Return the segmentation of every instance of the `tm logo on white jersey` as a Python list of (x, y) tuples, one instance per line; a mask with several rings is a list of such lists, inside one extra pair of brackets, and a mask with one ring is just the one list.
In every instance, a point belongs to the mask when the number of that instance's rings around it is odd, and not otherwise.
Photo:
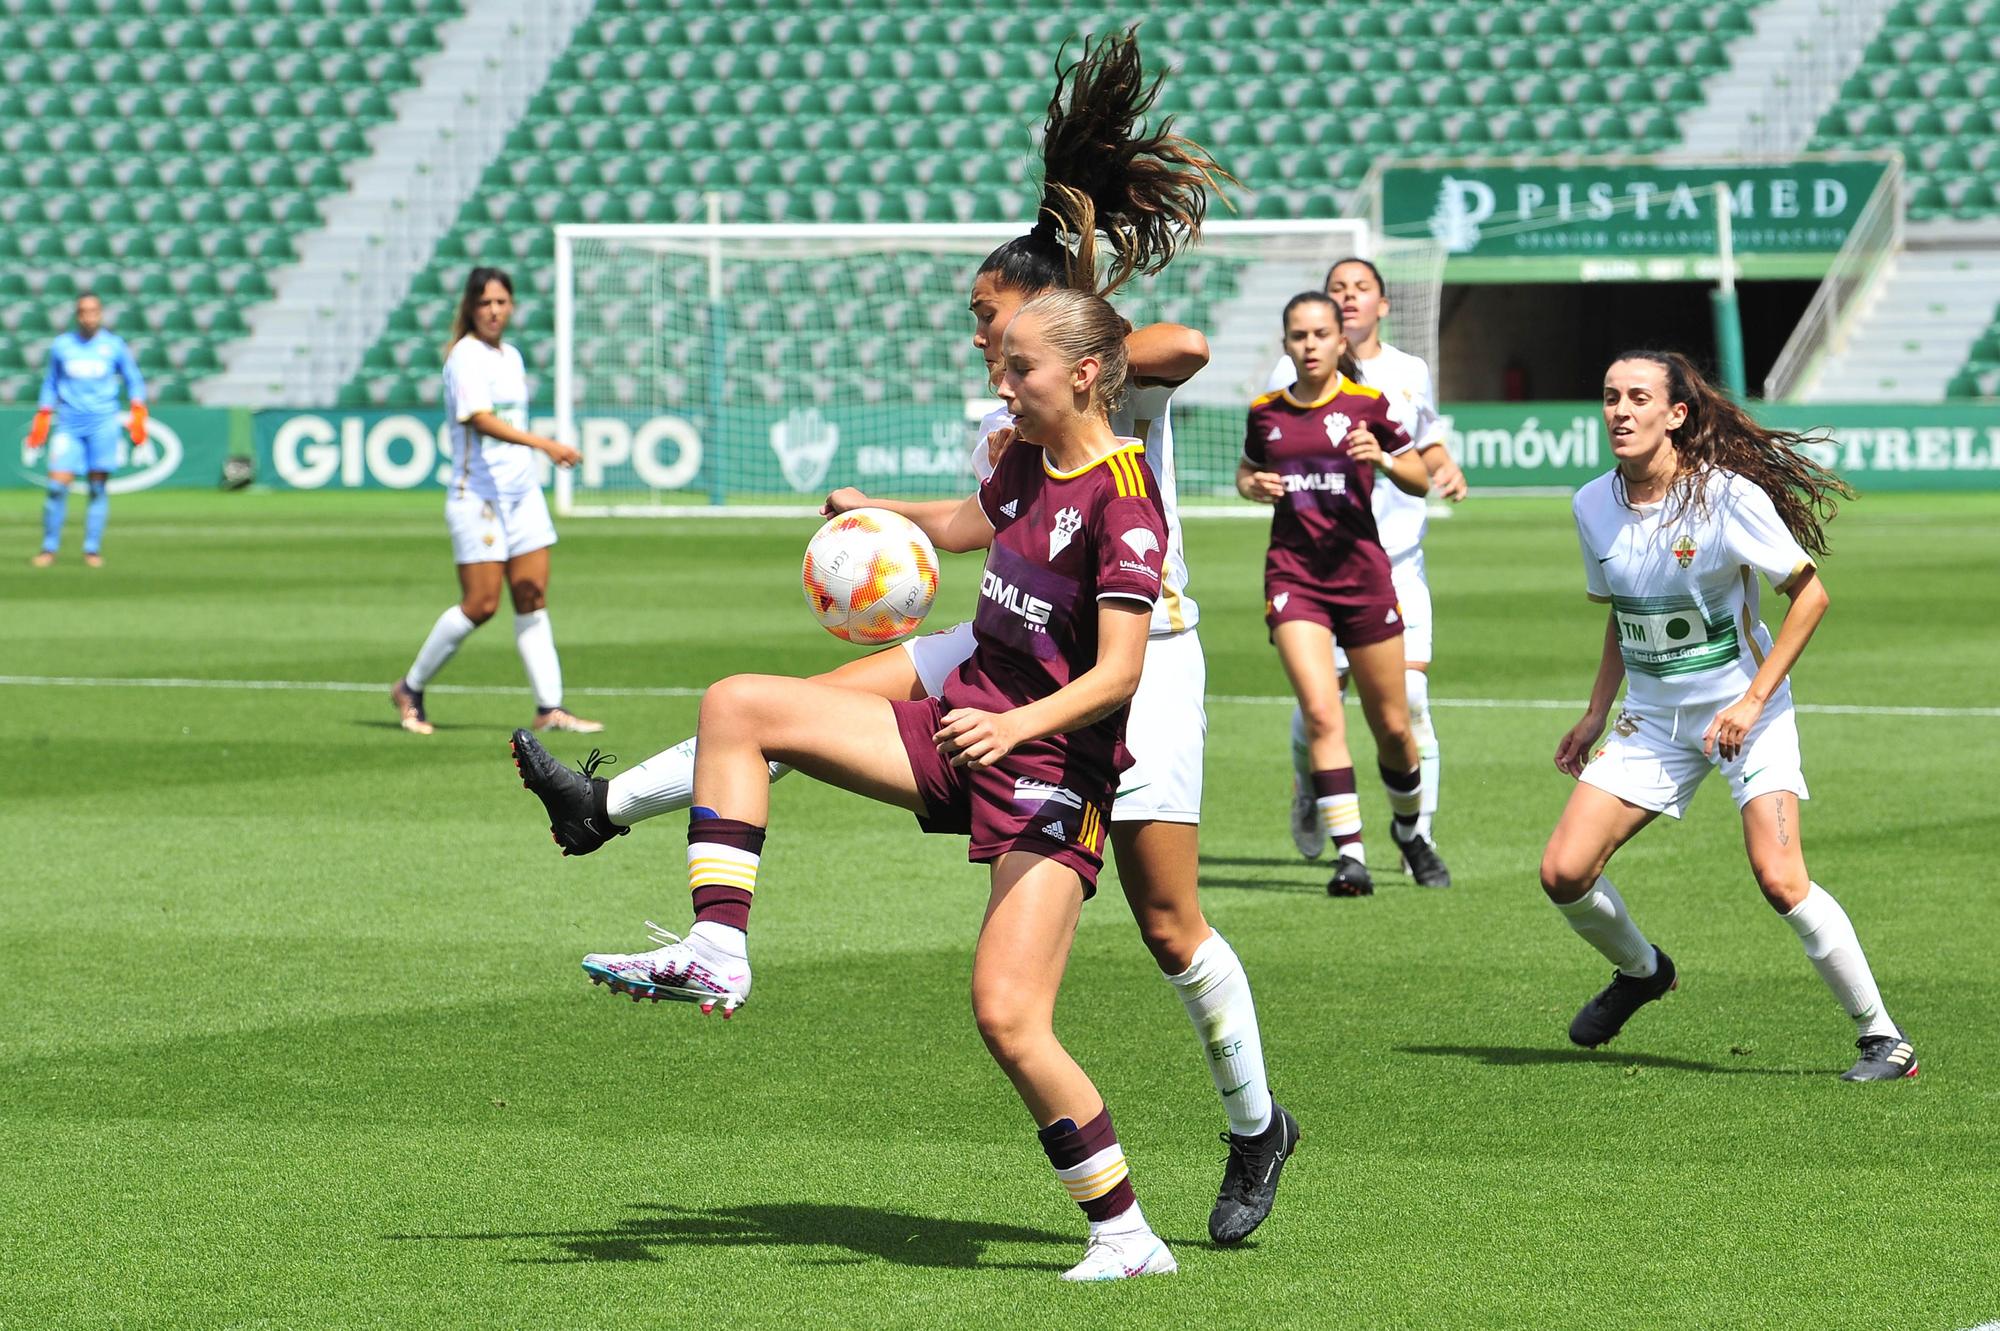
[(1018, 498), (1008, 501), (1000, 506), (1001, 513), (1006, 517), (1011, 519), (1016, 517), (1018, 512)]
[(1343, 442), (1352, 429), (1351, 418), (1340, 412), (1330, 412), (1322, 419), (1329, 442), (1337, 446)]
[(988, 569), (982, 576), (981, 595), (1022, 618), (1033, 629), (1045, 632), (1053, 610), (1051, 603), (1030, 594)]
[(1080, 511), (1074, 507), (1065, 507), (1056, 514), (1049, 540), (1049, 559), (1053, 559), (1070, 544), (1075, 534), (1082, 528), (1082, 517)]
[(1160, 548), (1158, 541), (1151, 530), (1143, 528), (1137, 528), (1126, 531), (1121, 537), (1122, 541), (1133, 551), (1134, 555), (1142, 559), (1150, 553), (1157, 552)]

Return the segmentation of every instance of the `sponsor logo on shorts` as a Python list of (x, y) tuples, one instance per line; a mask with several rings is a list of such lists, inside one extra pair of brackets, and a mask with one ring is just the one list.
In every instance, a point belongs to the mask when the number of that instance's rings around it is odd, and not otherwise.
[(1000, 510), (1003, 515), (1011, 519), (1017, 516), (1019, 499), (1011, 499), (1000, 506)]
[(1043, 834), (1057, 841), (1066, 842), (1068, 838), (1068, 834), (1064, 824), (1059, 821), (1053, 821), (1042, 826), (1040, 830)]
[(1638, 719), (1631, 713), (1622, 711), (1613, 725), (1614, 732), (1623, 737), (1629, 737), (1637, 733), (1640, 727)]
[(1399, 618), (1398, 612), (1392, 608), (1388, 613), (1384, 621), (1385, 624), (1395, 624)]
[(1056, 514), (1049, 538), (1049, 557), (1052, 561), (1060, 552), (1068, 546), (1082, 525), (1082, 515), (1076, 507), (1065, 507)]
[(1271, 604), (1274, 611), (1281, 612), (1286, 608), (1290, 598), (1289, 592), (1281, 592), (1271, 599)]
[(1040, 804), (1055, 802), (1080, 810), (1084, 802), (1078, 794), (1066, 787), (1051, 783), (1022, 778), (1015, 782), (1014, 798), (1017, 802)]

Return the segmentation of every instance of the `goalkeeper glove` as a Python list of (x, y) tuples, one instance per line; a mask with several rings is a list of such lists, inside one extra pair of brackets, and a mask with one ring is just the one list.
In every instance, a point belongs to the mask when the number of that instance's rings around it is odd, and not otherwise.
[(132, 444), (136, 447), (146, 444), (147, 408), (143, 402), (132, 402), (128, 431)]
[(26, 442), (30, 450), (38, 449), (43, 446), (49, 433), (53, 415), (52, 409), (43, 408), (38, 410), (32, 421)]

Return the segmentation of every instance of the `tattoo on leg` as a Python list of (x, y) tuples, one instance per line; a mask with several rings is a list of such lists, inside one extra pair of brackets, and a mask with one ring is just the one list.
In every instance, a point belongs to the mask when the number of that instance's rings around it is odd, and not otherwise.
[(1785, 807), (1782, 795), (1781, 794), (1776, 802), (1777, 837), (1778, 843), (1782, 846), (1789, 844), (1789, 838), (1785, 826)]

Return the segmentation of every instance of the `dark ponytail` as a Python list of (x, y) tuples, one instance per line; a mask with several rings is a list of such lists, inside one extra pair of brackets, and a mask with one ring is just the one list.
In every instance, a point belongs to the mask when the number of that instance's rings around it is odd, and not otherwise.
[[(1335, 311), (1335, 328), (1340, 328), (1339, 311), (1332, 298), (1323, 291), (1302, 291), (1288, 300), (1281, 314), (1281, 338), (1288, 340), (1289, 318), (1296, 309), (1309, 305), (1324, 305)], [(1358, 383), (1362, 382), (1361, 373), (1358, 363), (1352, 354), (1351, 345), (1346, 345), (1336, 362), (1337, 369), (1348, 380)], [(1342, 328), (1343, 343), (1348, 342)]]
[(473, 268), (468, 276), (455, 312), (449, 338), (444, 348), (444, 356), (448, 361), (452, 348), (473, 329), (473, 311), (483, 296), (487, 283), (498, 281), (512, 298), (514, 290), (510, 277), (505, 271), (496, 267), (477, 266)]
[[(992, 252), (977, 271), (993, 275), (1001, 286), (1031, 295), (1062, 286), (1107, 295), (1134, 275), (1157, 273), (1200, 232), (1210, 191), (1233, 179), (1199, 146), (1172, 132), (1172, 116), (1163, 119), (1153, 134), (1141, 133), (1140, 122), (1157, 99), (1162, 76), (1145, 80), (1135, 27), (1085, 43), (1082, 57), (1065, 69), (1058, 54), (1057, 81), (1044, 126), (1042, 195), (1034, 228)], [(1109, 246), (1110, 272), (1101, 283), (1098, 277), (1099, 235)]]
[[(1678, 464), (1671, 492), (1679, 496), (1678, 503), (1697, 512), (1705, 511), (1708, 474), (1719, 468), (1741, 475), (1766, 493), (1787, 529), (1805, 550), (1819, 558), (1828, 553), (1824, 527), (1837, 513), (1836, 497), (1852, 499), (1855, 492), (1843, 480), (1802, 453), (1799, 446), (1822, 441), (1817, 437), (1762, 427), (1740, 405), (1708, 382), (1691, 360), (1677, 353), (1639, 350), (1622, 353), (1613, 361), (1644, 361), (1660, 366), (1665, 373), (1668, 403), (1685, 404), (1688, 414), (1680, 427), (1668, 433)], [(1623, 476), (1615, 480), (1623, 500)]]

